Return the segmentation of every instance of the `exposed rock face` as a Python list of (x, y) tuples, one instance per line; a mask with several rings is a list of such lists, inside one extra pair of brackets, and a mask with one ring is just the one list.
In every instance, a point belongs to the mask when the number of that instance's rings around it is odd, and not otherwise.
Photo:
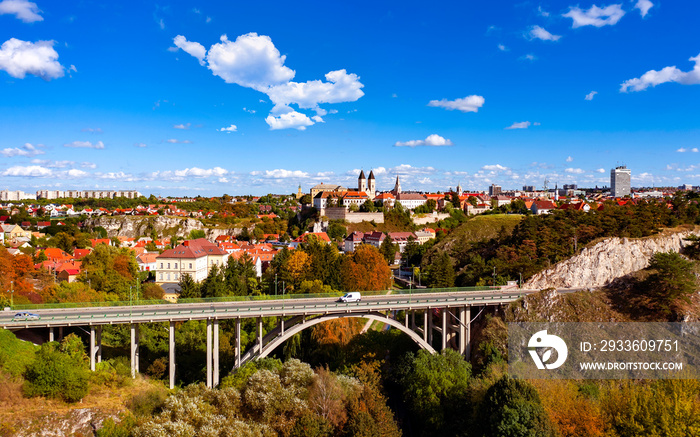
[(584, 249), (581, 253), (565, 261), (558, 263), (553, 267), (535, 275), (524, 285), (526, 288), (541, 289), (552, 287), (559, 288), (592, 288), (604, 286), (617, 278), (645, 268), (649, 265), (649, 261), (653, 253), (673, 251), (678, 252), (685, 246), (690, 244), (683, 239), (693, 233), (698, 234), (696, 230), (665, 234), (641, 239), (611, 238)]
[(13, 436), (20, 437), (38, 436), (45, 437), (64, 437), (81, 435), (86, 436), (95, 435), (95, 431), (101, 427), (103, 422), (108, 416), (117, 419), (114, 415), (110, 415), (95, 409), (73, 409), (61, 417), (54, 413), (48, 414), (41, 419), (26, 426), (16, 432)]
[(141, 216), (103, 216), (86, 220), (85, 224), (89, 226), (100, 226), (106, 229), (109, 237), (123, 236), (127, 237), (136, 238), (142, 236), (150, 236), (151, 230), (155, 230), (159, 236), (177, 236), (186, 238), (192, 230), (202, 230), (206, 233), (206, 237), (212, 241), (219, 235), (239, 235), (243, 228), (209, 228), (204, 226), (199, 220), (192, 218), (187, 218), (163, 216), (155, 216), (151, 217)]

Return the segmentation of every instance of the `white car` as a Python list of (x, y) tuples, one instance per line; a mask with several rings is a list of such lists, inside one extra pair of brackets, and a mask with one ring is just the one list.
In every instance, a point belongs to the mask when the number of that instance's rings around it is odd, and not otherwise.
[(356, 302), (360, 302), (361, 300), (361, 294), (358, 292), (351, 292), (347, 293), (338, 299), (338, 302), (343, 302), (347, 303)]

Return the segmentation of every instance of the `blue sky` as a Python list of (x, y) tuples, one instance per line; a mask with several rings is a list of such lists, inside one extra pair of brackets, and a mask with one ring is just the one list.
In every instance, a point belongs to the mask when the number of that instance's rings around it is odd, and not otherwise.
[(0, 0), (0, 189), (136, 189), (147, 195), (199, 195), (289, 193), (323, 182), (354, 186), (360, 169), (376, 171), (378, 190), (390, 190), (397, 173), (405, 190), (444, 191), (461, 183), (464, 189), (485, 190), (493, 182), (510, 189), (530, 185), (576, 183), (584, 187), (609, 185), (609, 170), (622, 163), (632, 169), (633, 186), (700, 185), (700, 40), (697, 25), (700, 3), (651, 0), (612, 2), (364, 2), (241, 2), (73, 2)]

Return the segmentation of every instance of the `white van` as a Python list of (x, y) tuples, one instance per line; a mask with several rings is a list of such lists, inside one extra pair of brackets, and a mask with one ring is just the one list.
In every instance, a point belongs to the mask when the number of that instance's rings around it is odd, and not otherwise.
[(338, 302), (343, 302), (347, 303), (354, 302), (360, 302), (361, 300), (361, 294), (358, 292), (351, 292), (347, 293), (338, 299)]

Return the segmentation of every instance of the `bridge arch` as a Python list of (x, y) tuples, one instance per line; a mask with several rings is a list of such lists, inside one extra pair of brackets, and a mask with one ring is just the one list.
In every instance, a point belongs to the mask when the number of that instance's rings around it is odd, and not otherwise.
[(328, 314), (299, 322), (289, 327), (285, 327), (284, 332), (274, 337), (273, 339), (263, 346), (262, 351), (253, 349), (250, 354), (246, 354), (241, 363), (242, 365), (249, 361), (254, 359), (265, 358), (273, 351), (294, 335), (310, 327), (323, 322), (340, 318), (364, 318), (379, 321), (398, 329), (409, 336), (418, 346), (434, 354), (437, 351), (419, 335), (403, 324), (380, 313), (376, 312), (368, 312), (366, 313), (350, 313)]

